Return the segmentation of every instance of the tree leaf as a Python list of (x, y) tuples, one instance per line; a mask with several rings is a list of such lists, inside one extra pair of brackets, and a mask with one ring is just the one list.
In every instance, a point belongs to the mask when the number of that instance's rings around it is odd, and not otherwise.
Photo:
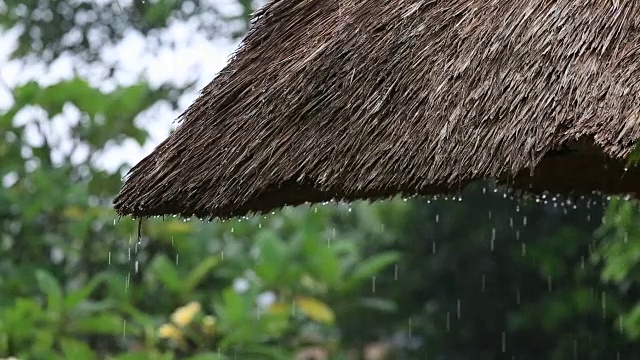
[(177, 292), (181, 292), (183, 288), (184, 283), (176, 269), (174, 263), (169, 260), (166, 256), (162, 255), (157, 255), (154, 259), (150, 265), (150, 268), (160, 281), (171, 290)]
[(314, 321), (330, 325), (335, 322), (335, 315), (332, 309), (326, 304), (316, 299), (309, 297), (304, 296), (300, 296), (296, 298), (296, 305), (303, 314)]
[(62, 314), (63, 306), (63, 293), (60, 285), (56, 279), (49, 273), (43, 270), (36, 270), (36, 279), (39, 287), (42, 292), (46, 295), (47, 299), (47, 310), (52, 314), (59, 318)]
[(82, 342), (72, 339), (62, 339), (60, 345), (65, 359), (78, 359), (89, 360), (96, 359), (96, 355), (94, 353), (88, 345)]
[(199, 263), (190, 273), (187, 277), (186, 282), (183, 288), (183, 294), (187, 294), (194, 290), (207, 274), (216, 266), (217, 266), (220, 260), (218, 256), (210, 256)]
[(357, 265), (354, 271), (349, 278), (347, 282), (346, 289), (351, 289), (357, 286), (363, 281), (367, 281), (387, 267), (399, 261), (399, 253), (395, 252), (388, 252), (376, 255), (369, 259), (363, 261)]

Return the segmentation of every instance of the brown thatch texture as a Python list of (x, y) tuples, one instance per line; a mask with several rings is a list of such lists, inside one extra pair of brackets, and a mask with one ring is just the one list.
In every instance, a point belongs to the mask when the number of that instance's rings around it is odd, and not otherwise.
[(518, 187), (568, 191), (572, 190), (637, 191), (640, 187), (638, 173), (623, 171), (624, 159), (640, 136), (640, 1), (560, 0), (274, 0), (258, 13), (253, 27), (227, 68), (202, 91), (201, 97), (181, 116), (181, 124), (174, 133), (131, 171), (114, 205), (119, 214), (140, 216), (172, 214), (225, 217), (310, 201), (388, 197), (395, 194), (429, 194), (456, 190), (475, 178), (495, 178)]

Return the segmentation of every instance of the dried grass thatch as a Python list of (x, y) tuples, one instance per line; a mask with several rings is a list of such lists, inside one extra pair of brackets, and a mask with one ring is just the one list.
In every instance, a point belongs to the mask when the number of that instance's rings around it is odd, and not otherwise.
[(639, 173), (624, 170), (624, 160), (640, 136), (640, 2), (635, 0), (551, 0), (273, 0), (256, 15), (254, 26), (227, 67), (202, 92), (201, 96), (182, 116), (179, 128), (131, 171), (114, 203), (121, 215), (144, 216), (170, 214), (222, 217), (265, 211), (285, 205), (339, 199), (375, 199), (399, 194), (431, 194), (456, 190), (475, 179), (492, 178), (519, 188), (575, 191), (636, 192), (640, 187)]

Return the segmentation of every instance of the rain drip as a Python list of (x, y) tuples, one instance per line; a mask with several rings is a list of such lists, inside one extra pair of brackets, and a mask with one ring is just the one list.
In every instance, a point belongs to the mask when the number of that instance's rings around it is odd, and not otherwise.
[(451, 330), (451, 325), (450, 312), (447, 312), (446, 315), (446, 330), (449, 331)]

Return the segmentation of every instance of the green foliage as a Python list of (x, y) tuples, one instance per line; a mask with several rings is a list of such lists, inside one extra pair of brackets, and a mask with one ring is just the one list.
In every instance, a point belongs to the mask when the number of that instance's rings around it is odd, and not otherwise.
[[(118, 0), (110, 1), (90, 1), (72, 2), (64, 0), (35, 0), (27, 1), (7, 0), (4, 9), (0, 8), (0, 28), (9, 29), (20, 27), (18, 45), (12, 53), (12, 58), (51, 63), (64, 54), (73, 54), (87, 63), (98, 63), (104, 61), (99, 54), (105, 47), (114, 46), (129, 32), (136, 31), (154, 43), (164, 43), (162, 31), (174, 23), (190, 20), (197, 24), (197, 30), (210, 38), (233, 35), (237, 37), (243, 34), (256, 2), (244, 0), (240, 1), (242, 12), (234, 16), (221, 13), (220, 8), (215, 2), (198, 0), (134, 0), (130, 3)], [(153, 52), (157, 47), (148, 47)]]
[[(138, 116), (163, 100), (175, 107), (179, 94), (191, 85), (154, 87), (142, 76), (136, 84), (109, 89), (95, 85), (114, 71), (90, 77), (77, 70), (74, 77), (47, 85), (31, 80), (12, 88), (13, 103), (0, 114), (0, 357), (15, 356), (21, 359), (260, 359), (290, 359), (314, 351), (334, 359), (364, 358), (367, 348), (393, 347), (392, 358), (519, 359), (611, 358), (614, 353), (630, 359), (640, 353), (634, 342), (640, 335), (639, 277), (640, 249), (640, 208), (637, 203), (614, 200), (607, 209), (604, 226), (599, 227), (604, 203), (595, 197), (578, 201), (577, 208), (550, 202), (519, 204), (474, 185), (464, 192), (464, 201), (405, 201), (397, 199), (381, 203), (288, 208), (271, 215), (208, 223), (153, 219), (142, 222), (142, 237), (138, 240), (135, 221), (117, 218), (110, 206), (126, 167), (108, 172), (96, 160), (127, 140), (145, 144), (148, 132), (135, 124)], [(99, 56), (101, 49), (115, 45), (130, 31), (143, 35), (154, 52), (163, 41), (164, 30), (175, 21), (191, 20), (210, 38), (221, 35), (241, 36), (258, 1), (237, 0), (238, 14), (222, 14), (214, 1), (136, 0), (129, 5), (112, 2), (36, 0), (23, 2), (9, 1), (0, 11), (0, 29), (18, 31), (18, 44), (11, 57), (22, 62), (49, 65), (66, 53), (91, 70), (114, 67)], [(68, 125), (69, 134), (58, 134), (59, 124)]]

